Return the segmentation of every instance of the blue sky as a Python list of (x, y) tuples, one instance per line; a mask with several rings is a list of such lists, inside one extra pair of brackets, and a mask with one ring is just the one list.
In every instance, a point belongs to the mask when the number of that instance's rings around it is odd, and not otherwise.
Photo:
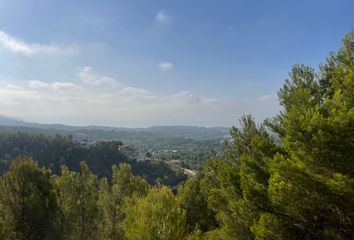
[(354, 25), (354, 2), (349, 0), (296, 1), (210, 0), (168, 0), (160, 1), (128, 0), (96, 1), (0, 0), (0, 114), (19, 117), (30, 121), (73, 124), (77, 125), (92, 124), (129, 127), (159, 125), (176, 125), (229, 126), (234, 125), (242, 114), (253, 114), (258, 121), (272, 116), (279, 111), (276, 95), (293, 64), (302, 63), (315, 67), (325, 59), (329, 52), (340, 47), (341, 39)]

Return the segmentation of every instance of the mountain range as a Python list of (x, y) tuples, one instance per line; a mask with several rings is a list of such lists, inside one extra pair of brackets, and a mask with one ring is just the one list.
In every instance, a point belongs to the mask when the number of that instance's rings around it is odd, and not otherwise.
[(85, 132), (86, 134), (89, 132), (94, 133), (103, 132), (109, 133), (113, 133), (136, 134), (151, 135), (163, 137), (181, 137), (199, 140), (208, 140), (223, 139), (228, 136), (229, 132), (229, 128), (223, 127), (215, 127), (185, 126), (154, 126), (146, 128), (132, 128), (116, 127), (96, 126), (92, 125), (86, 126), (75, 126), (60, 124), (48, 124), (42, 123), (28, 122), (19, 118), (0, 115), (0, 126), (7, 127), (38, 130), (39, 133), (41, 130), (45, 130), (57, 132), (58, 134), (65, 133), (72, 133)]

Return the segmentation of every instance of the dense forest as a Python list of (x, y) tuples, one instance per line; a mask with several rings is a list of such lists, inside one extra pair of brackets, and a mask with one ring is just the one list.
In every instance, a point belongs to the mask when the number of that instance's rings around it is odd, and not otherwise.
[[(294, 65), (288, 79), (278, 93), (280, 104), (284, 107), (278, 115), (258, 125), (251, 116), (241, 117), (239, 127), (231, 129), (232, 141), (225, 142), (222, 153), (208, 160), (196, 177), (188, 179), (175, 194), (161, 181), (151, 185), (144, 178), (134, 175), (131, 166), (125, 162), (118, 165), (113, 165), (110, 176), (93, 174), (86, 163), (82, 162), (73, 171), (67, 167), (70, 161), (65, 157), (59, 170), (41, 161), (52, 163), (51, 150), (40, 156), (32, 156), (38, 163), (27, 157), (17, 158), (0, 180), (0, 239), (96, 239), (165, 240), (300, 239), (353, 239), (354, 233), (354, 46), (354, 31), (345, 36), (342, 47), (338, 52), (330, 54), (325, 63), (320, 66), (318, 71), (303, 65)], [(77, 156), (87, 157), (86, 162), (95, 161), (94, 154), (109, 154), (109, 148), (95, 153), (94, 148), (87, 154)], [(9, 158), (19, 155), (9, 146)], [(274, 133), (281, 141), (281, 145), (274, 137)], [(107, 164), (116, 164), (107, 158)], [(83, 160), (73, 156), (75, 162)]]
[[(0, 135), (16, 135), (19, 133), (30, 135), (53, 138), (58, 137), (58, 135), (70, 137), (73, 141), (83, 140), (89, 144), (93, 144), (97, 142), (106, 142), (117, 141), (134, 146), (141, 154), (153, 154), (153, 159), (162, 162), (169, 163), (169, 161), (178, 160), (180, 166), (197, 170), (201, 167), (205, 160), (221, 151), (222, 147), (221, 142), (230, 137), (225, 128), (206, 128), (190, 126), (174, 126), (141, 128), (116, 128), (92, 126), (72, 126), (49, 124), (44, 124), (30, 123), (13, 119), (0, 115)], [(16, 138), (12, 137), (9, 141), (13, 141), (12, 145), (17, 145)], [(110, 170), (110, 164), (106, 169)], [(0, 158), (5, 158), (1, 154)], [(96, 172), (94, 168), (92, 172)]]
[(44, 166), (51, 170), (53, 174), (59, 174), (61, 165), (65, 165), (71, 170), (76, 171), (80, 170), (80, 162), (85, 161), (93, 172), (99, 177), (106, 177), (110, 178), (112, 173), (111, 165), (122, 163), (130, 163), (133, 173), (144, 177), (150, 183), (154, 183), (157, 179), (162, 183), (170, 186), (174, 186), (185, 179), (185, 176), (174, 171), (164, 162), (160, 161), (139, 161), (129, 158), (118, 149), (123, 143), (120, 141), (98, 141), (91, 145), (85, 146), (73, 141), (71, 135), (49, 135), (19, 132), (5, 131), (0, 134), (0, 174), (6, 171), (10, 165), (13, 159), (23, 156), (28, 156), (34, 159), (40, 166)]

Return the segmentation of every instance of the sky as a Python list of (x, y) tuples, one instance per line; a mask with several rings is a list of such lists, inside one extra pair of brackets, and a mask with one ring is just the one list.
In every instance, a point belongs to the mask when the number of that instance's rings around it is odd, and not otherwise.
[(129, 0), (75, 0), (0, 0), (0, 114), (39, 123), (60, 123), (74, 125), (100, 125), (124, 127), (144, 127), (156, 125), (236, 126), (240, 117), (245, 114), (252, 114), (258, 122), (273, 116), (281, 110), (276, 97), (293, 64), (302, 63), (317, 68), (325, 59), (329, 52), (339, 50), (344, 34), (354, 27), (354, 0), (293, 1), (275, 0)]

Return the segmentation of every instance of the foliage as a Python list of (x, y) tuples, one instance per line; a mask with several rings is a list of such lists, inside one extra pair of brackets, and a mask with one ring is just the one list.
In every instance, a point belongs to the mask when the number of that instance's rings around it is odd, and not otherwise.
[[(189, 231), (195, 230), (196, 228), (201, 230), (204, 232), (211, 230), (217, 227), (215, 216), (214, 212), (208, 208), (208, 193), (202, 192), (201, 185), (199, 179), (193, 178), (189, 178), (184, 184), (179, 187), (177, 197), (179, 206), (185, 211), (187, 223), (189, 227)], [(198, 230), (193, 236), (197, 234)]]
[(119, 150), (119, 146), (121, 146), (123, 142), (115, 141), (97, 142), (93, 144), (84, 146), (78, 143), (73, 141), (72, 137), (67, 135), (59, 135), (49, 136), (38, 134), (32, 134), (21, 132), (16, 132), (12, 133), (4, 133), (0, 134), (0, 175), (7, 170), (10, 165), (12, 160), (21, 156), (31, 156), (41, 166), (49, 167), (54, 174), (59, 174), (61, 169), (61, 165), (65, 165), (72, 171), (80, 171), (80, 161), (86, 161), (94, 173), (101, 177), (112, 177), (112, 164), (129, 163), (132, 167), (134, 174), (140, 175), (147, 179), (149, 183), (154, 183), (158, 178), (162, 183), (173, 186), (186, 179), (183, 174), (179, 174), (172, 170), (166, 163), (153, 161), (149, 161), (139, 162), (133, 159), (130, 159)]
[(1, 178), (0, 185), (0, 207), (1, 211), (0, 222), (0, 233), (4, 238), (24, 240), (37, 239), (49, 239), (50, 235), (54, 232), (53, 228), (54, 224), (52, 220), (56, 213), (57, 208), (55, 196), (50, 179), (51, 175), (49, 171), (43, 168), (39, 168), (35, 162), (29, 158), (18, 158), (11, 166), (8, 172)]
[(125, 239), (122, 223), (125, 218), (124, 207), (123, 205), (126, 198), (133, 197), (141, 197), (146, 195), (148, 188), (148, 183), (140, 177), (133, 176), (132, 171), (130, 166), (126, 164), (121, 164), (118, 166), (113, 166), (113, 174), (111, 187), (108, 183), (107, 179), (102, 179), (100, 182), (99, 199), (98, 203), (101, 211), (102, 217), (100, 224), (100, 231), (102, 234), (100, 239)]
[[(268, 189), (269, 197), (273, 203), (282, 213), (291, 216), (290, 224), (294, 235), (302, 238), (321, 239), (350, 239), (354, 234), (354, 190), (354, 99), (354, 32), (350, 32), (343, 40), (343, 48), (337, 53), (332, 53), (317, 75), (314, 74), (312, 69), (301, 65), (294, 66), (291, 77), (293, 81), (288, 81), (280, 91), (278, 96), (285, 110), (271, 122), (270, 126), (282, 136), (286, 153), (275, 157), (270, 165), (271, 176)], [(279, 228), (275, 228), (273, 232), (277, 234)]]
[(177, 202), (173, 194), (169, 188), (162, 186), (159, 186), (149, 189), (147, 196), (139, 199), (135, 202), (129, 203), (126, 212), (127, 215), (124, 221), (124, 228), (126, 235), (129, 240), (168, 240), (183, 239), (186, 235), (185, 224), (186, 220), (181, 209), (177, 207)]
[(99, 239), (97, 234), (99, 210), (97, 202), (98, 200), (98, 187), (97, 176), (91, 173), (88, 167), (85, 163), (81, 163), (81, 168), (80, 172), (70, 172), (67, 167), (63, 166), (60, 177), (55, 178), (54, 185), (56, 191), (58, 204), (60, 210), (57, 216), (58, 227), (60, 236), (65, 239)]

